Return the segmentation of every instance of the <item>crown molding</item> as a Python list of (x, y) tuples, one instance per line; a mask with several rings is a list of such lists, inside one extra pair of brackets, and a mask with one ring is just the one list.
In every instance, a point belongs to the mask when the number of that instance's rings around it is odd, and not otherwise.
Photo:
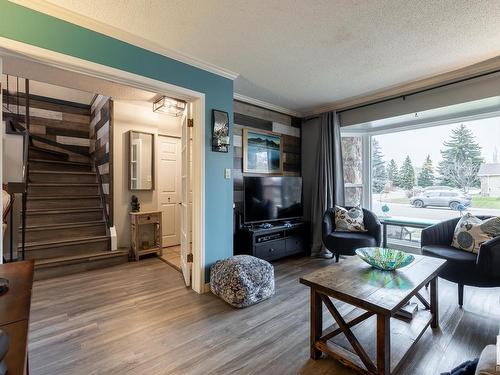
[(472, 78), (479, 75), (495, 71), (500, 69), (500, 54), (492, 58), (454, 70), (413, 81), (379, 90), (359, 96), (349, 98), (331, 103), (327, 105), (317, 107), (303, 114), (306, 117), (314, 116), (326, 112), (336, 110), (347, 110), (356, 106), (368, 104), (382, 100), (389, 99), (411, 94), (420, 90), (431, 89), (440, 85), (452, 83), (463, 79)]
[(302, 113), (270, 103), (257, 99), (246, 96), (235, 92), (233, 95), (233, 99), (267, 109), (280, 113), (296, 117), (302, 117)]
[(102, 34), (148, 50), (189, 65), (229, 79), (234, 80), (240, 75), (238, 73), (228, 70), (170, 49), (165, 48), (156, 43), (128, 32), (101, 22), (68, 10), (59, 6), (50, 3), (44, 0), (8, 0), (13, 3), (48, 15)]

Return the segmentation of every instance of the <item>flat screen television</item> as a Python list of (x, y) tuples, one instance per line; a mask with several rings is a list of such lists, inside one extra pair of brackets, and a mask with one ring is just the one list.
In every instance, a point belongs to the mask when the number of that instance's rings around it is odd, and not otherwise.
[(302, 178), (289, 176), (279, 177), (256, 177), (244, 176), (244, 220), (245, 224), (283, 220), (288, 220), (302, 217), (303, 213), (302, 198)]

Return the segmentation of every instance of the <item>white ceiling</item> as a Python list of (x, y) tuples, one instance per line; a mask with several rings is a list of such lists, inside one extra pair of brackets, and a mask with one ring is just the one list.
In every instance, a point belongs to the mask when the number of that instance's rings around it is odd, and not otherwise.
[(499, 55), (500, 49), (500, 1), (496, 0), (315, 0), (311, 1), (285, 0), (131, 0), (118, 2), (110, 0), (48, 0), (53, 4), (80, 15), (128, 32), (181, 54), (240, 74), (234, 83), (236, 93), (304, 113), (340, 100), (358, 96), (463, 67)]

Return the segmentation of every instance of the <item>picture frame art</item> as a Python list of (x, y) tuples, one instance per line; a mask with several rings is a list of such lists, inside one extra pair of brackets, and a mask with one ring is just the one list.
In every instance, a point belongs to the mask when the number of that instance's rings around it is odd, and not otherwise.
[(270, 131), (259, 130), (243, 129), (243, 173), (275, 174), (282, 174), (283, 168), (283, 144), (281, 135)]

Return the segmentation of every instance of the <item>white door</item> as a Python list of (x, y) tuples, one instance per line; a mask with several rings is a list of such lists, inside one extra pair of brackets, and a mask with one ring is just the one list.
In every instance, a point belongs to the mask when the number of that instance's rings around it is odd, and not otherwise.
[[(2, 102), (3, 98), (3, 88), (0, 83), (0, 125), (2, 125), (2, 129), (0, 132), (0, 183), (4, 184), (3, 183), (3, 172), (2, 168), (3, 164), (3, 129), (5, 129), (5, 124), (4, 126), (2, 120), (3, 104)], [(0, 233), (0, 265), (3, 261), (3, 227)], [(0, 57), (0, 78), (2, 74), (2, 60)], [(3, 213), (3, 198), (0, 204)]]
[(180, 232), (181, 177), (181, 139), (167, 136), (159, 136), (159, 205), (159, 209), (162, 213), (162, 242), (164, 247), (175, 246), (180, 244)]
[(188, 119), (191, 118), (191, 104), (189, 103), (182, 122), (181, 155), (181, 176), (182, 184), (181, 189), (182, 193), (181, 204), (181, 268), (185, 282), (187, 286), (191, 286), (191, 268), (192, 264), (188, 257), (192, 257), (191, 244), (191, 198), (191, 173), (190, 169), (191, 163), (190, 161), (191, 157), (191, 129), (188, 125)]

